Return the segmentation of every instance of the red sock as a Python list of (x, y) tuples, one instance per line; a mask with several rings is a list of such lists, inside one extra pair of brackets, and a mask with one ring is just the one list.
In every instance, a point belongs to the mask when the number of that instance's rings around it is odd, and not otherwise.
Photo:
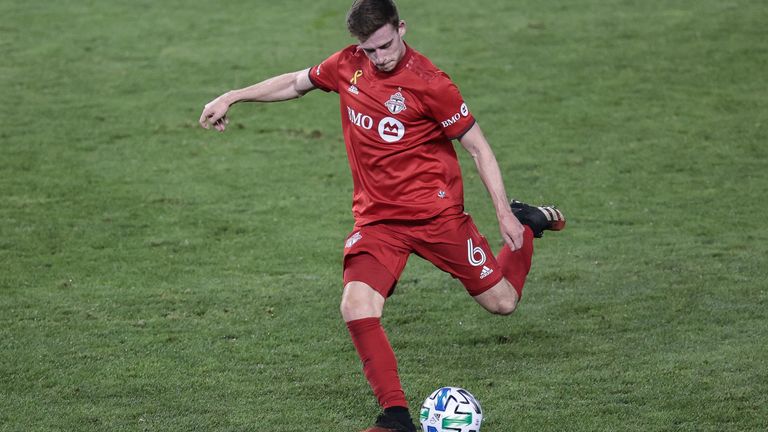
[(393, 351), (382, 326), (379, 318), (372, 317), (355, 320), (346, 323), (358, 354), (363, 364), (363, 371), (370, 385), (382, 408), (397, 406), (408, 407), (397, 371), (397, 362)]
[(523, 237), (524, 239), (522, 247), (514, 252), (505, 244), (497, 257), (497, 261), (505, 278), (511, 283), (517, 292), (519, 300), (522, 296), (523, 287), (530, 269), (533, 253), (533, 233), (530, 227), (524, 226), (525, 229)]

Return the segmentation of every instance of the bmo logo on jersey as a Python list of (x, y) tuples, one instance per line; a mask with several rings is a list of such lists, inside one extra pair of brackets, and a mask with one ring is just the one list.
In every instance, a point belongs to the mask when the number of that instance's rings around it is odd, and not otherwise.
[(378, 133), (383, 140), (389, 143), (397, 142), (402, 139), (405, 133), (405, 128), (402, 122), (392, 117), (385, 117), (379, 122), (378, 129)]
[[(382, 140), (388, 143), (393, 143), (401, 140), (405, 134), (405, 125), (400, 121), (391, 117), (385, 117), (378, 122), (378, 133)], [(353, 109), (347, 106), (349, 120), (352, 124), (365, 130), (371, 130), (374, 124), (374, 120), (371, 116), (357, 112)]]
[(441, 122), (441, 125), (446, 128), (458, 122), (462, 117), (466, 117), (470, 114), (466, 103), (462, 103), (458, 112), (454, 114), (449, 118)]
[(370, 116), (356, 112), (353, 108), (347, 107), (348, 111), (348, 115), (350, 122), (357, 126), (367, 130), (370, 130), (373, 126), (373, 120)]

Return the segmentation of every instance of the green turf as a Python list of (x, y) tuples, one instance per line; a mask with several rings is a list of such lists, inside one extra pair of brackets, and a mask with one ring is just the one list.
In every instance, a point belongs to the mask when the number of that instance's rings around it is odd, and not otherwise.
[[(231, 129), (223, 135), (195, 127), (202, 105), (221, 92), (279, 73), (308, 67), (351, 41), (342, 25), (348, 2), (158, 2), (44, 1), (0, 2), (0, 431), (356, 431), (367, 426), (378, 411), (338, 312), (341, 246), (351, 226), (351, 183), (340, 132), (337, 98), (317, 91), (294, 103), (234, 106)], [(567, 230), (540, 240), (522, 307), (511, 317), (489, 316), (448, 276), (413, 257), (383, 320), (398, 356), (405, 389), (414, 409), (439, 385), (464, 386), (476, 395), (487, 413), (483, 431), (763, 431), (768, 429), (768, 232), (765, 226), (768, 182), (768, 6), (763, 2), (742, 0), (485, 2), (400, 0), (400, 9), (409, 24), (408, 41), (454, 77), (496, 151), (510, 195), (529, 201), (557, 202), (570, 218)], [(476, 171), (463, 153), (468, 210), (495, 245), (500, 242), (493, 211)]]

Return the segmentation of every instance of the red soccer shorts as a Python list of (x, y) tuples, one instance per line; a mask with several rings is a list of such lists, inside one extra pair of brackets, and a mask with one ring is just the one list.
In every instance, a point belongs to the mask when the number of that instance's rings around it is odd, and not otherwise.
[(480, 233), (469, 215), (461, 211), (449, 211), (425, 221), (386, 221), (356, 227), (346, 240), (344, 252), (344, 284), (354, 281), (365, 282), (386, 298), (391, 295), (411, 253), (415, 253), (451, 275), (462, 283), (470, 295), (477, 296), (495, 285), (502, 279), (503, 275), (486, 239)]

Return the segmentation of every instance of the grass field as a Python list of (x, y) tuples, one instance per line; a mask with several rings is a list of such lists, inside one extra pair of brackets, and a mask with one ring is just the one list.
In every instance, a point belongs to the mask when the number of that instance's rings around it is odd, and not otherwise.
[[(337, 97), (317, 91), (293, 103), (234, 106), (231, 129), (219, 135), (195, 125), (203, 104), (224, 91), (314, 64), (351, 41), (343, 26), (346, 2), (256, 2), (32, 0), (0, 3), (0, 431), (359, 431), (379, 412), (338, 311), (341, 246), (351, 226), (351, 182), (340, 131)], [(398, 356), (405, 389), (414, 408), (439, 385), (463, 386), (475, 394), (487, 412), (483, 431), (768, 431), (768, 207), (768, 4), (752, 0), (602, 0), (487, 2), (399, 0), (400, 12), (410, 25), (406, 40), (454, 77), (494, 147), (510, 194), (528, 201), (557, 203), (569, 217), (568, 230), (540, 239), (522, 307), (509, 318), (484, 313), (452, 279), (414, 256), (387, 307), (384, 323)], [(490, 202), (473, 166), (462, 152), (468, 210), (495, 246), (500, 239)]]

